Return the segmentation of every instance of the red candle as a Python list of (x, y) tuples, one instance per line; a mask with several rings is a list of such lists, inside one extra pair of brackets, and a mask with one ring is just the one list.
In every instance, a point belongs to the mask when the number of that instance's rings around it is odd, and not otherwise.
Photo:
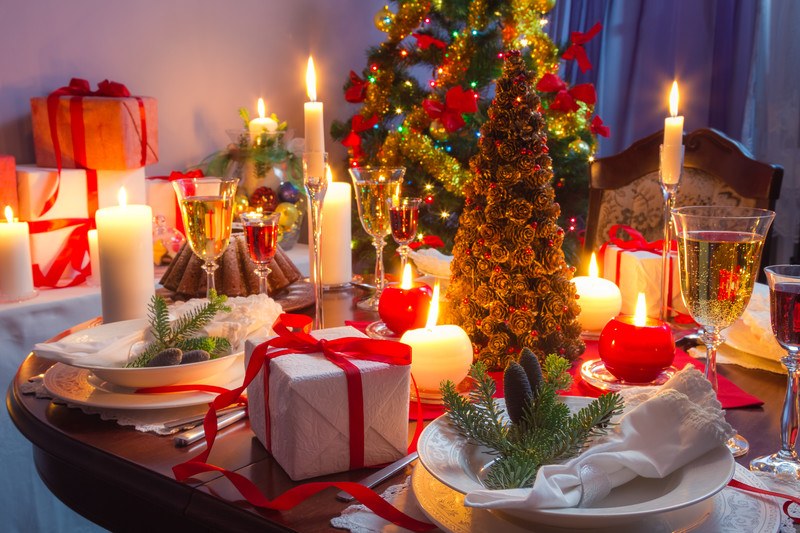
[(406, 330), (420, 328), (425, 325), (432, 296), (432, 290), (430, 286), (421, 282), (412, 282), (410, 265), (406, 264), (401, 284), (390, 284), (384, 288), (380, 298), (378, 311), (381, 319), (388, 328), (398, 335), (402, 335)]
[(644, 293), (639, 293), (635, 315), (621, 315), (611, 320), (602, 330), (598, 347), (600, 356), (607, 370), (617, 378), (630, 383), (648, 383), (656, 379), (661, 372), (671, 366), (675, 353), (675, 345), (669, 325), (660, 320), (647, 317)]

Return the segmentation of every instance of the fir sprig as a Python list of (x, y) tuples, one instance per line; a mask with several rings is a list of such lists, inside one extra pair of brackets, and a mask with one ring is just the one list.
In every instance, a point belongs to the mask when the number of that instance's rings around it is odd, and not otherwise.
[(144, 367), (158, 353), (168, 348), (179, 348), (183, 351), (198, 349), (206, 350), (214, 358), (226, 353), (231, 349), (230, 343), (226, 338), (210, 336), (200, 337), (196, 336), (214, 317), (219, 311), (230, 312), (231, 308), (225, 304), (227, 297), (223, 295), (219, 295), (212, 289), (209, 294), (208, 301), (180, 317), (174, 324), (170, 323), (168, 306), (165, 299), (158, 295), (154, 295), (148, 307), (148, 313), (150, 324), (150, 330), (154, 339), (137, 358), (127, 364), (128, 368)]
[[(476, 384), (468, 399), (459, 395), (453, 382), (446, 382), (442, 387), (443, 397), (449, 419), (463, 436), (488, 448), (499, 456), (490, 468), (484, 481), (487, 487), (494, 489), (528, 487), (532, 485), (539, 468), (544, 465), (563, 461), (579, 454), (588, 446), (590, 439), (605, 432), (614, 416), (622, 411), (622, 399), (617, 393), (605, 394), (574, 414), (558, 397), (558, 391), (568, 387), (572, 381), (568, 373), (569, 362), (556, 355), (549, 355), (544, 362), (541, 382), (534, 384), (535, 392), (520, 409), (522, 415), (515, 424), (509, 420), (500, 404), (492, 398), (497, 386), (482, 363), (476, 363), (469, 372)], [(527, 352), (522, 358), (533, 356)]]

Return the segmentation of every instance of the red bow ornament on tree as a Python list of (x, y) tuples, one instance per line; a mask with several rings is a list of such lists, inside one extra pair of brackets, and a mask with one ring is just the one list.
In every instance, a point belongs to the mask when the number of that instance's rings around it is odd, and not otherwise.
[(347, 102), (354, 103), (359, 103), (365, 101), (368, 83), (359, 77), (352, 69), (350, 72), (350, 86), (345, 91), (345, 98)]
[(422, 104), (423, 108), (431, 119), (439, 119), (447, 132), (454, 132), (461, 128), (465, 125), (465, 121), (462, 115), (465, 113), (473, 113), (477, 112), (477, 94), (471, 90), (464, 91), (460, 86), (452, 87), (446, 94), (444, 104), (438, 101), (429, 99), (424, 100)]
[(596, 115), (592, 120), (590, 124), (590, 132), (596, 135), (599, 135), (605, 137), (610, 137), (610, 128), (604, 124), (601, 118)]
[(370, 119), (365, 119), (360, 113), (353, 116), (351, 123), (351, 131), (348, 135), (342, 142), (343, 145), (351, 149), (353, 159), (358, 159), (363, 155), (363, 151), (361, 147), (362, 140), (359, 134), (373, 127), (378, 123), (378, 119), (377, 115), (373, 115)]
[(429, 48), (430, 46), (434, 46), (440, 49), (444, 49), (446, 47), (446, 43), (429, 35), (424, 34), (420, 33), (415, 33), (411, 35), (415, 38), (420, 49), (425, 50)]
[(539, 81), (536, 86), (537, 90), (543, 92), (557, 92), (549, 107), (552, 110), (556, 110), (564, 112), (574, 112), (579, 109), (578, 100), (588, 105), (594, 105), (596, 101), (596, 92), (593, 84), (580, 84), (568, 89), (566, 83), (556, 75), (551, 73), (546, 73)]
[(598, 22), (586, 33), (576, 31), (571, 33), (571, 44), (562, 55), (563, 59), (567, 60), (576, 59), (581, 72), (585, 72), (592, 68), (592, 64), (589, 60), (583, 45), (587, 43), (599, 33), (602, 28), (602, 24)]

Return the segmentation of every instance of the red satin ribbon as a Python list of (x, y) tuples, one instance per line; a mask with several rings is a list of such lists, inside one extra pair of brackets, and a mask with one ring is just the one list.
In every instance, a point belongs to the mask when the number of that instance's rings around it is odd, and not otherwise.
[(477, 95), (472, 89), (465, 91), (459, 86), (454, 86), (446, 94), (444, 103), (434, 100), (428, 99), (424, 100), (422, 104), (423, 108), (431, 119), (439, 119), (446, 131), (451, 132), (457, 131), (465, 125), (465, 121), (463, 117), (463, 113), (473, 113), (477, 112)]
[(588, 105), (592, 105), (596, 103), (597, 98), (595, 89), (592, 84), (580, 84), (568, 89), (566, 82), (556, 75), (551, 73), (547, 73), (536, 83), (536, 89), (542, 92), (557, 92), (549, 107), (552, 110), (556, 110), (564, 112), (573, 112), (579, 110), (578, 100)]
[[(172, 468), (177, 481), (184, 481), (197, 474), (210, 471), (218, 472), (225, 476), (252, 505), (262, 508), (281, 511), (290, 509), (322, 490), (332, 487), (348, 492), (378, 515), (402, 527), (418, 532), (429, 531), (436, 526), (417, 520), (403, 513), (384, 500), (375, 492), (356, 482), (311, 482), (294, 487), (273, 500), (266, 498), (256, 485), (241, 475), (207, 463), (217, 435), (217, 410), (239, 401), (242, 393), (263, 368), (264, 372), (265, 400), (268, 404), (269, 363), (273, 358), (292, 353), (321, 353), (345, 371), (348, 381), (348, 397), (350, 417), (350, 438), (351, 468), (359, 468), (353, 461), (363, 463), (364, 441), (363, 402), (354, 405), (351, 386), (360, 388), (360, 373), (349, 359), (367, 360), (399, 365), (411, 365), (411, 347), (396, 342), (352, 337), (333, 340), (318, 340), (310, 335), (312, 319), (304, 315), (282, 314), (272, 327), (277, 336), (260, 345), (253, 351), (241, 386), (231, 390), (219, 388), (220, 394), (211, 402), (203, 423), (206, 435), (206, 449), (193, 458)], [(189, 390), (198, 390), (196, 385), (141, 389), (136, 392), (167, 392)], [(265, 409), (267, 428), (268, 450), (270, 435), (269, 408), (266, 404)], [(414, 447), (422, 425), (419, 421), (417, 431), (410, 447)], [(354, 428), (353, 418), (360, 421), (360, 427)]]
[(345, 91), (345, 98), (347, 102), (354, 103), (359, 103), (365, 101), (368, 84), (365, 80), (360, 78), (355, 72), (351, 70), (349, 75), (350, 81), (350, 86)]
[(440, 49), (446, 48), (446, 43), (429, 35), (420, 33), (413, 33), (412, 37), (416, 39), (418, 47), (423, 50), (427, 50), (430, 46), (434, 46)]
[[(44, 287), (61, 288), (75, 286), (84, 282), (91, 272), (91, 262), (83, 265), (88, 249), (88, 231), (93, 227), (94, 219), (72, 218), (74, 219), (59, 219), (28, 222), (31, 234), (44, 233), (70, 227), (74, 227), (66, 242), (57, 255), (48, 272), (44, 274), (39, 264), (33, 264), (33, 278), (35, 287)], [(59, 285), (62, 274), (70, 264), (78, 274), (65, 285)]]
[(590, 132), (596, 135), (599, 135), (607, 138), (610, 137), (610, 128), (604, 124), (601, 118), (596, 115), (592, 120), (590, 124)]
[(792, 516), (789, 512), (789, 507), (792, 503), (800, 505), (800, 498), (790, 495), (762, 489), (749, 485), (735, 479), (732, 479), (728, 484), (729, 486), (741, 490), (761, 494), (773, 496), (781, 499), (786, 500), (782, 507), (786, 516), (792, 519), (795, 524), (800, 524), (800, 517)]
[(362, 146), (362, 140), (359, 134), (370, 129), (378, 123), (379, 119), (377, 115), (373, 115), (370, 119), (365, 119), (360, 113), (353, 116), (351, 123), (351, 131), (345, 139), (341, 141), (343, 145), (351, 149), (353, 159), (360, 159), (363, 154)]
[[(205, 177), (201, 169), (195, 169), (185, 173), (174, 171), (168, 176), (153, 176), (145, 178), (148, 180), (156, 180), (169, 181), (171, 182), (179, 179), (190, 178), (200, 178)], [(176, 227), (180, 232), (185, 234), (185, 230), (182, 217), (179, 202), (176, 194), (174, 203), (175, 209)]]
[(576, 31), (571, 33), (571, 44), (562, 55), (563, 59), (567, 60), (576, 59), (581, 72), (585, 72), (592, 68), (591, 62), (589, 60), (583, 45), (587, 43), (599, 33), (602, 28), (602, 24), (598, 22), (586, 33)]

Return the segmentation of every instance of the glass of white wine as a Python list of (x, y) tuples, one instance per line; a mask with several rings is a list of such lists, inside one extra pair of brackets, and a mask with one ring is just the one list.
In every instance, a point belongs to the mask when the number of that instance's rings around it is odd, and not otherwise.
[[(694, 206), (672, 209), (672, 217), (677, 236), (681, 291), (684, 302), (692, 317), (703, 329), (702, 340), (706, 346), (706, 361), (705, 376), (711, 383), (715, 392), (718, 388), (716, 361), (717, 348), (724, 340), (721, 331), (730, 326), (741, 316), (751, 297), (754, 282), (757, 276), (763, 247), (767, 233), (775, 214), (771, 211), (755, 208), (732, 206)], [(749, 444), (742, 436), (736, 435), (726, 443), (734, 456), (745, 455), (749, 449)]]
[(193, 252), (204, 262), (203, 266), (207, 279), (207, 297), (215, 287), (214, 273), (218, 266), (216, 260), (224, 253), (229, 243), (234, 212), (233, 205), (238, 180), (212, 177), (203, 178), (186, 178), (172, 181), (179, 203), (187, 240)]
[(400, 196), (401, 185), (406, 169), (402, 167), (350, 167), (349, 171), (353, 182), (359, 215), (363, 228), (372, 238), (376, 252), (375, 281), (376, 291), (372, 296), (358, 303), (358, 307), (377, 311), (380, 297), (384, 287), (384, 275), (383, 252), (386, 237), (391, 234), (390, 213), (388, 199)]

